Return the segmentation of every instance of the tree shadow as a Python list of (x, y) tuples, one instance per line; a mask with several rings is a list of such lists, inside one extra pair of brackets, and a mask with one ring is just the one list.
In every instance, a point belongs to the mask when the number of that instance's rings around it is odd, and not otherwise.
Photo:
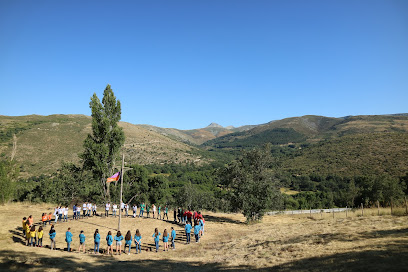
[(232, 219), (227, 217), (219, 216), (209, 215), (205, 215), (205, 220), (217, 223), (225, 223), (238, 224), (242, 225), (247, 223), (241, 221)]

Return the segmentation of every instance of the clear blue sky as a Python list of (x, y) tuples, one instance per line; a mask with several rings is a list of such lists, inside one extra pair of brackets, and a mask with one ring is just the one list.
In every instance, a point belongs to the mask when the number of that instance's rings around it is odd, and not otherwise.
[(184, 129), (203, 127), (214, 121), (225, 126), (264, 123), (273, 120), (310, 114), (338, 117), (350, 115), (399, 113), (408, 111), (408, 1), (374, 0), (306, 1), (302, 0), (230, 1), (11, 1), (2, 0), (0, 4), (0, 79), (1, 115), (56, 114), (90, 114), (89, 101), (95, 91), (100, 98), (108, 82), (122, 104), (122, 120), (136, 124), (147, 124)]

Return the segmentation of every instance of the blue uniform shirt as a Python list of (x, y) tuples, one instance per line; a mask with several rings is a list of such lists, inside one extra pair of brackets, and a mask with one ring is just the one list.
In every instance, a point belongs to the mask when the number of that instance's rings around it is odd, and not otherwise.
[(176, 236), (176, 231), (173, 229), (171, 233), (172, 240), (174, 241)]
[(95, 236), (94, 241), (96, 243), (100, 243), (100, 235), (98, 232)]
[(106, 239), (108, 246), (112, 245), (113, 241), (113, 239), (112, 235), (107, 235)]
[(80, 240), (80, 243), (84, 243), (85, 241), (85, 236), (82, 232), (79, 236)]
[(73, 236), (71, 232), (69, 231), (67, 231), (66, 234), (66, 242), (68, 243), (72, 242), (72, 238)]
[(187, 234), (191, 232), (191, 230), (192, 226), (190, 224), (186, 224), (185, 226), (185, 230)]

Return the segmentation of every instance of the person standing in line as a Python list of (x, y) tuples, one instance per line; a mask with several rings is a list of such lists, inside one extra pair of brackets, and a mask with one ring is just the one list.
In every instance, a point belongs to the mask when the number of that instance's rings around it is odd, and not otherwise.
[(63, 213), (64, 211), (64, 222), (68, 222), (68, 209), (69, 211), (68, 206), (65, 206)]
[(107, 255), (109, 255), (109, 249), (110, 249), (112, 256), (113, 254), (113, 239), (111, 231), (109, 231), (106, 237), (107, 245)]
[(82, 252), (81, 251), (81, 246), (83, 249), (83, 253), (87, 253), (85, 251), (85, 242), (86, 236), (85, 238), (84, 232), (82, 229), (79, 235), (80, 243), (78, 253)]
[(74, 220), (78, 219), (75, 217), (77, 217), (76, 214), (77, 211), (76, 207), (77, 209), (77, 204), (74, 204), (73, 207), (73, 220)]
[(132, 240), (132, 236), (130, 231), (129, 229), (125, 237), (125, 240), (124, 253), (126, 253), (126, 249), (127, 245), (129, 249), (128, 251), (128, 255), (130, 255), (131, 249)]
[(50, 246), (51, 250), (56, 249), (56, 243), (55, 239), (56, 235), (56, 232), (54, 228), (54, 225), (51, 225), (51, 228), (49, 232), (49, 235), (51, 242)]
[(65, 209), (63, 206), (60, 206), (58, 209), (58, 214), (59, 222), (62, 222)]
[(191, 231), (192, 227), (188, 221), (185, 225), (186, 240), (187, 240), (186, 244), (190, 244)]
[(175, 244), (176, 232), (172, 226), (171, 229), (171, 244), (173, 251), (175, 248)]
[(148, 204), (146, 207), (147, 218), (150, 218), (149, 214), (150, 212), (150, 207)]
[(125, 204), (125, 216), (128, 217), (129, 207), (129, 205), (127, 204)]
[(100, 240), (100, 235), (98, 229), (96, 229), (94, 235), (94, 254), (99, 254)]
[(97, 216), (97, 207), (96, 202), (94, 205), (93, 203), (92, 210), (92, 216)]
[(43, 233), (43, 228), (44, 227), (40, 226), (37, 232), (37, 247), (42, 247)]
[(122, 241), (124, 238), (121, 234), (121, 233), (122, 232), (118, 231), (116, 236), (114, 238), (116, 242), (116, 256), (118, 253), (118, 248), (119, 250), (119, 255), (121, 255), (121, 251)]
[(48, 217), (46, 213), (43, 213), (42, 216), (42, 220), (43, 226), (46, 226), (48, 219)]
[(71, 244), (73, 235), (72, 234), (70, 231), (70, 229), (69, 227), (66, 233), (66, 237), (65, 240), (67, 244), (67, 252), (70, 252), (71, 250)]
[(110, 208), (110, 204), (108, 201), (105, 206), (105, 216), (108, 217)]
[(52, 217), (52, 213), (50, 212), (47, 217), (48, 221), (47, 219), (49, 225), (51, 225)]
[(121, 210), (121, 214), (123, 214), (125, 206), (125, 205), (122, 201), (120, 205)]
[(142, 217), (143, 219), (143, 215), (145, 206), (144, 201), (140, 206), (140, 211), (139, 218)]
[(80, 219), (81, 211), (81, 206), (79, 205), (77, 205), (77, 219)]
[(55, 218), (54, 223), (55, 225), (57, 223), (58, 219), (58, 208), (57, 206), (54, 210), (54, 214), (53, 214)]
[(156, 207), (153, 203), (152, 208), (153, 214), (153, 218), (154, 220), (156, 215), (157, 217), (156, 212)]
[(157, 219), (160, 219), (161, 221), (161, 204), (160, 206), (159, 204), (158, 209)]
[(174, 219), (174, 223), (177, 223), (177, 212), (176, 207), (173, 212)]
[(139, 229), (137, 229), (135, 234), (134, 239), (136, 247), (136, 254), (138, 254), (138, 250), (140, 254), (141, 252), (141, 241), (142, 237), (139, 231)]
[(198, 222), (196, 221), (198, 220), (195, 220), (194, 225), (194, 233), (196, 241), (197, 244), (199, 241), (200, 236), (199, 235), (201, 227), (200, 226)]
[(163, 241), (164, 249), (163, 251), (168, 251), (168, 246), (169, 232), (168, 234), (167, 229), (164, 229), (163, 237)]
[(137, 214), (137, 206), (135, 203), (133, 206), (133, 217), (136, 218)]
[(164, 220), (166, 216), (167, 220), (168, 222), (168, 209), (167, 204), (164, 208), (164, 212), (163, 219)]
[(91, 202), (90, 201), (87, 205), (87, 216), (90, 217), (92, 212), (92, 206), (93, 206)]
[(154, 240), (156, 248), (156, 253), (157, 253), (159, 249), (159, 245), (160, 237), (161, 233), (159, 231), (158, 233), (158, 228), (155, 228), (155, 231), (153, 235), (151, 236), (154, 237)]
[(36, 243), (36, 230), (34, 225), (33, 224), (30, 228), (30, 247), (34, 247), (33, 246), (35, 247)]
[(112, 206), (113, 217), (114, 215), (116, 218), (116, 212), (118, 208), (116, 204), (114, 203)]
[(87, 202), (83, 203), (83, 207), (82, 205), (83, 209), (83, 218), (87, 217), (86, 216), (87, 208)]

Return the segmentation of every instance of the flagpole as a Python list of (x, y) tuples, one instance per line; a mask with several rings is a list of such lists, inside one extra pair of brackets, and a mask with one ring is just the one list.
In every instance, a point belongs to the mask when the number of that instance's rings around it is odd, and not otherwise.
[(121, 183), (120, 196), (119, 213), (118, 232), (119, 230), (120, 232), (121, 218), (121, 212), (122, 198), (123, 184), (123, 180), (124, 164), (124, 152), (123, 152), (122, 156), (122, 160), (121, 177)]

